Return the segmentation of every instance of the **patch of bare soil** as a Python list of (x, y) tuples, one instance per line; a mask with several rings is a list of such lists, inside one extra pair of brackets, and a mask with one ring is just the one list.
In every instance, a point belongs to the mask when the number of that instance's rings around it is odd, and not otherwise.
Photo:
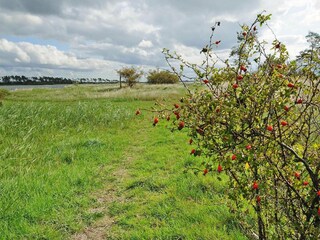
[[(98, 213), (104, 216), (91, 225), (86, 227), (81, 233), (74, 234), (71, 238), (73, 240), (98, 240), (109, 239), (111, 236), (110, 230), (115, 221), (113, 217), (109, 215), (108, 211), (108, 207), (114, 202), (122, 202), (126, 200), (118, 194), (116, 186), (125, 178), (129, 176), (127, 169), (123, 168), (124, 164), (121, 164), (121, 168), (116, 169), (113, 173), (113, 176), (117, 179), (113, 182), (107, 184), (109, 185), (104, 189), (98, 192), (93, 194), (93, 196), (97, 201), (97, 206), (88, 210), (89, 213)], [(130, 157), (125, 160), (129, 162), (133, 159)]]

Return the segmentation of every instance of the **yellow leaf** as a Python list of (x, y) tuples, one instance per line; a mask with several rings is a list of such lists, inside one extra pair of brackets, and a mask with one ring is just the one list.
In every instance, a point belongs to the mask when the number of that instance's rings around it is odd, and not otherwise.
[(250, 167), (249, 163), (247, 162), (245, 165), (245, 169), (248, 170)]

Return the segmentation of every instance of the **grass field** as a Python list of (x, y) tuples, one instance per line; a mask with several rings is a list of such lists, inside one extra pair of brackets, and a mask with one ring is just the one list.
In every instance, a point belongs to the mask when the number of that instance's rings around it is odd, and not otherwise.
[(139, 86), (134, 89), (117, 89), (117, 87), (98, 85), (100, 86), (74, 86), (61, 89), (40, 89), (15, 91), (6, 97), (0, 111), (0, 239), (187, 239), (247, 239), (240, 231), (236, 220), (227, 210), (225, 199), (226, 181), (217, 181), (215, 176), (196, 176), (190, 172), (184, 173), (185, 167), (195, 161), (201, 162), (200, 158), (191, 157), (186, 130), (171, 133), (165, 126), (169, 123), (160, 120), (158, 127), (152, 127), (153, 113), (144, 112), (140, 116), (135, 116), (135, 110), (140, 107), (151, 108), (158, 99), (172, 105), (183, 93), (183, 88), (179, 86)]

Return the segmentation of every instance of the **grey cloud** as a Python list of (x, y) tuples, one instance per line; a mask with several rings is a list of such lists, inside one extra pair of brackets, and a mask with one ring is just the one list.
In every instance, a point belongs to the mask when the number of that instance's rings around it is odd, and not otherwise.
[[(164, 47), (171, 49), (178, 44), (194, 49), (198, 52), (207, 43), (210, 33), (210, 28), (214, 21), (221, 21), (221, 26), (215, 32), (214, 39), (222, 41), (218, 50), (227, 50), (236, 44), (236, 32), (240, 30), (239, 24), (252, 21), (265, 2), (261, 0), (250, 0), (242, 1), (226, 0), (222, 1), (212, 0), (175, 0), (137, 0), (133, 1), (121, 0), (10, 0), (0, 0), (0, 37), (13, 36), (39, 38), (37, 39), (58, 41), (67, 46), (65, 54), (72, 53), (78, 58), (95, 59), (106, 61), (115, 61), (125, 64), (139, 64), (159, 66), (166, 65), (160, 50)], [(152, 42), (152, 46), (146, 49), (138, 45), (144, 40)]]
[(233, 14), (244, 13), (243, 16), (250, 9), (255, 8), (259, 4), (260, 0), (248, 0), (239, 2), (231, 0), (218, 1), (196, 0), (198, 1), (190, 0), (177, 1), (165, 0), (160, 1), (154, 0), (150, 0), (151, 4), (149, 5), (159, 8), (164, 7), (168, 9), (172, 9), (176, 12), (180, 12), (186, 15), (199, 16), (203, 16), (209, 18), (214, 14), (220, 14), (226, 12)]
[(236, 16), (240, 24), (241, 23), (253, 19), (254, 15), (244, 14), (239, 14), (239, 12), (253, 12), (257, 13), (256, 7), (259, 1), (249, 0), (251, 1), (242, 1), (241, 4), (237, 4), (233, 1), (211, 1), (201, 0), (196, 2), (191, 0), (183, 1), (171, 1), (167, 0), (163, 1), (156, 1), (154, 0), (152, 6), (158, 9), (156, 14), (152, 16), (152, 22), (161, 22), (161, 25), (166, 27), (161, 29), (160, 35), (162, 39), (161, 42), (167, 42), (166, 39), (169, 40), (173, 39), (189, 46), (200, 48), (207, 40), (210, 33), (210, 28), (214, 22), (210, 20), (222, 21), (222, 25), (216, 32), (217, 38), (229, 39), (223, 43), (224, 47), (231, 47), (231, 39), (235, 40), (235, 32), (239, 29), (239, 25), (236, 23), (232, 23), (221, 18), (221, 16), (226, 15)]
[(26, 12), (34, 14), (58, 14), (61, 10), (61, 5), (58, 4), (60, 3), (56, 1), (36, 0), (26, 0), (28, 1), (20, 0), (11, 0), (9, 1), (5, 0), (1, 0), (0, 3), (1, 7), (7, 10), (17, 11)]
[(88, 0), (8, 0), (0, 0), (0, 6), (4, 9), (13, 11), (17, 11), (24, 12), (32, 14), (51, 15), (62, 15), (65, 8), (84, 6), (92, 8), (93, 7), (99, 8), (99, 7), (103, 6), (106, 1), (100, 0), (96, 0), (92, 1)]

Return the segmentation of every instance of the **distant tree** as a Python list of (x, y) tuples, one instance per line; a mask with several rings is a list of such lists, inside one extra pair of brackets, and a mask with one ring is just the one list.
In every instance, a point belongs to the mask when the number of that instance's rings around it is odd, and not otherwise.
[(149, 71), (149, 73), (147, 77), (148, 83), (153, 84), (174, 84), (179, 82), (179, 79), (177, 75), (168, 71), (161, 70), (157, 69), (159, 70), (155, 70)]
[(9, 76), (4, 76), (2, 79), (3, 83), (5, 84), (9, 84), (10, 82), (11, 77)]
[(307, 42), (309, 43), (309, 47), (306, 49), (300, 52), (297, 58), (298, 65), (303, 67), (308, 66), (309, 69), (315, 74), (319, 74), (319, 70), (320, 66), (320, 35), (317, 33), (313, 32), (309, 32), (306, 36)]
[(133, 67), (123, 67), (123, 68), (117, 71), (117, 72), (120, 76), (120, 80), (123, 77), (127, 83), (130, 88), (134, 86), (142, 76), (143, 74), (143, 72)]

